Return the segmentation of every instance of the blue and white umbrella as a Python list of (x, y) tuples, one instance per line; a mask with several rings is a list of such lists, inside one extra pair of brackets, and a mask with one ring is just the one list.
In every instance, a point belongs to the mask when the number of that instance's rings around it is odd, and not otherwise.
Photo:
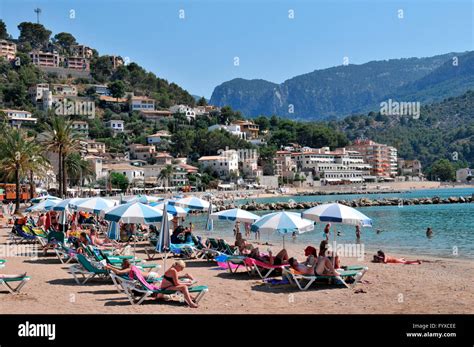
[(49, 195), (43, 195), (45, 196), (41, 196), (31, 199), (30, 202), (34, 203), (38, 203), (43, 201), (46, 200), (51, 200), (62, 201), (62, 199), (58, 197)]
[[(165, 252), (166, 252), (170, 249), (171, 245), (169, 226), (169, 220), (168, 215), (170, 214), (163, 212), (168, 209), (167, 208), (167, 203), (165, 203), (162, 208), (161, 212), (163, 216), (162, 220), (160, 233), (156, 248), (156, 251), (160, 253)], [(166, 268), (165, 264), (163, 268)], [(165, 256), (165, 260), (166, 262), (166, 258)]]
[(107, 233), (108, 238), (112, 240), (118, 240), (120, 239), (120, 235), (119, 226), (117, 223), (112, 221), (113, 222), (109, 222)]
[(316, 221), (325, 222), (338, 223), (350, 225), (358, 225), (364, 227), (372, 227), (372, 219), (355, 209), (351, 207), (336, 203), (332, 203), (330, 204), (325, 204), (314, 207), (307, 210), (302, 213), (302, 217)]
[(128, 224), (152, 224), (157, 223), (161, 221), (163, 217), (163, 212), (159, 210), (148, 205), (137, 202), (134, 203), (129, 203), (117, 206), (108, 210), (104, 212), (104, 219), (108, 221), (115, 222), (120, 222)]
[(275, 231), (281, 234), (296, 233), (303, 233), (314, 229), (314, 222), (310, 220), (302, 218), (299, 213), (291, 212), (275, 212), (263, 216), (253, 223), (251, 227), (252, 231), (268, 232)]
[(78, 211), (83, 211), (98, 214), (117, 205), (118, 201), (106, 199), (99, 197), (89, 198), (84, 200), (77, 203), (71, 204), (70, 202), (70, 207)]
[(251, 231), (268, 232), (277, 232), (283, 235), (283, 248), (285, 248), (285, 235), (289, 233), (291, 234), (296, 233), (298, 234), (314, 230), (314, 222), (310, 220), (302, 218), (299, 213), (291, 212), (275, 212), (263, 216), (253, 223), (251, 227)]
[(192, 210), (205, 210), (209, 209), (210, 204), (209, 201), (205, 200), (192, 196), (191, 197), (181, 198), (183, 199), (171, 200), (169, 203), (172, 205), (178, 205), (176, 206), (186, 207)]
[[(167, 206), (167, 212), (172, 215), (174, 216), (183, 217), (187, 216), (189, 209), (174, 205), (166, 204)], [(165, 204), (164, 202), (154, 202), (149, 205), (162, 211)]]
[(211, 218), (216, 220), (220, 220), (239, 221), (245, 223), (253, 223), (261, 217), (257, 215), (242, 209), (235, 208), (233, 209), (225, 210), (218, 212), (213, 213), (211, 214)]
[(146, 195), (138, 195), (134, 197), (133, 197), (126, 202), (128, 203), (135, 202), (139, 202), (145, 204), (149, 204), (164, 200), (165, 199), (161, 197), (157, 197)]
[(79, 203), (86, 200), (86, 198), (69, 198), (71, 199), (66, 199), (61, 201), (54, 206), (53, 209), (55, 211), (63, 211), (71, 209), (71, 206)]
[(62, 200), (52, 200), (46, 199), (48, 200), (44, 200), (32, 206), (29, 207), (24, 211), (29, 212), (41, 212), (48, 211), (52, 210), (54, 206), (59, 202)]
[(209, 204), (207, 216), (206, 226), (206, 230), (208, 231), (212, 231), (213, 229), (213, 219), (211, 218), (212, 210), (212, 204)]

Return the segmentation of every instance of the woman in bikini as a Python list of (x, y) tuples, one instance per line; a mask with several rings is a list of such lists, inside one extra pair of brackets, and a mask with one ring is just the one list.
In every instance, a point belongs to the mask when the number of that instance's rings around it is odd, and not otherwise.
[[(122, 262), (122, 267), (120, 268), (110, 265), (109, 264), (105, 265), (105, 268), (111, 271), (120, 276), (126, 275), (130, 275), (130, 273), (132, 270), (132, 266), (129, 260), (125, 258)], [(136, 271), (140, 271), (141, 275), (148, 281), (146, 282), (153, 283), (160, 282), (161, 279), (158, 273), (152, 271), (148, 272), (142, 271), (138, 268), (134, 270)]]
[(186, 278), (192, 281), (186, 282), (181, 281), (178, 277), (178, 273), (184, 270), (186, 265), (183, 261), (179, 260), (174, 262), (172, 266), (167, 270), (163, 276), (163, 279), (161, 283), (160, 289), (165, 290), (176, 290), (181, 292), (184, 296), (186, 303), (192, 308), (197, 308), (198, 306), (194, 301), (189, 292), (188, 288), (192, 283), (194, 279), (190, 274), (186, 274), (180, 278)]
[(398, 258), (387, 256), (383, 251), (379, 250), (375, 256), (374, 254), (374, 258), (373, 260), (374, 262), (383, 263), (390, 263), (409, 264), (421, 264), (421, 260), (411, 261), (407, 260), (404, 258)]
[(249, 257), (270, 265), (275, 265), (275, 266), (288, 264), (288, 260), (289, 258), (286, 249), (283, 249), (275, 256), (274, 257), (271, 251), (272, 250), (268, 250), (268, 255), (260, 256), (260, 252), (258, 247), (252, 249), (249, 255)]

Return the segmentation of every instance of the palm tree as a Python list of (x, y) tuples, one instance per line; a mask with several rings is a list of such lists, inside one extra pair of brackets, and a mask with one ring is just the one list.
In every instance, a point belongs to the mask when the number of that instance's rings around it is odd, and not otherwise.
[(170, 179), (172, 178), (174, 171), (173, 166), (171, 165), (166, 165), (166, 167), (161, 170), (159, 175), (159, 179), (162, 180), (164, 180), (166, 184), (166, 188), (168, 188), (170, 185)]
[(90, 162), (89, 162), (81, 158), (80, 154), (76, 152), (67, 155), (65, 159), (64, 166), (66, 172), (70, 182), (74, 182), (82, 186), (84, 179), (92, 179), (96, 176)]
[(81, 135), (73, 130), (72, 121), (71, 121), (63, 116), (54, 116), (51, 121), (51, 124), (46, 124), (46, 144), (48, 149), (55, 153), (58, 153), (58, 160), (59, 192), (61, 197), (66, 196), (67, 190), (67, 170), (65, 170), (65, 161), (68, 154), (76, 152), (80, 149), (80, 143)]
[(7, 127), (3, 129), (3, 135), (0, 139), (0, 163), (3, 174), (7, 180), (14, 180), (15, 184), (16, 197), (15, 206), (15, 212), (18, 212), (20, 205), (20, 183), (21, 179), (26, 177), (29, 173), (38, 171), (41, 163), (45, 163), (46, 161), (42, 155), (42, 147), (32, 139), (28, 138), (26, 133), (20, 129), (16, 128), (9, 128)]

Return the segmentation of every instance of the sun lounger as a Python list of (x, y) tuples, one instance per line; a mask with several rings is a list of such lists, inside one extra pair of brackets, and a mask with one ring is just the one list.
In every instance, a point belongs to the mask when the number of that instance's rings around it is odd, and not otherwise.
[[(157, 287), (147, 282), (139, 272), (134, 272), (135, 281), (123, 279), (121, 280), (121, 284), (129, 300), (132, 305), (139, 305), (148, 297), (160, 294), (168, 295), (173, 296), (179, 299), (180, 302), (184, 301), (183, 297), (181, 292), (174, 290), (164, 290)], [(198, 293), (196, 298), (194, 299), (197, 304), (208, 291), (208, 286), (196, 286), (194, 287), (189, 287), (188, 289), (191, 294)]]
[[(316, 280), (320, 280), (322, 279), (332, 281), (334, 280), (342, 284), (348, 288), (353, 288), (362, 278), (368, 269), (367, 267), (361, 267), (353, 266), (357, 270), (352, 270), (338, 271), (340, 276), (333, 276), (307, 275), (296, 272), (293, 268), (285, 268), (283, 271), (283, 275), (287, 277), (291, 284), (295, 284), (301, 290), (307, 290)], [(352, 284), (347, 282), (349, 278), (353, 279)]]
[[(109, 277), (109, 271), (103, 268), (103, 266), (101, 263), (95, 262), (90, 261), (87, 257), (82, 254), (77, 254), (77, 258), (78, 264), (73, 264), (69, 269), (69, 271), (73, 276), (77, 284), (84, 284), (93, 278), (97, 276), (104, 279)], [(82, 282), (79, 278), (79, 276), (82, 276)]]
[(232, 248), (225, 240), (221, 239), (219, 239), (218, 242), (221, 252), (222, 252), (229, 255), (238, 255), (239, 252), (237, 248)]
[(0, 268), (1, 268), (5, 267), (6, 261), (7, 260), (0, 259)]
[(265, 279), (271, 275), (271, 274), (275, 274), (275, 270), (282, 270), (284, 269), (286, 265), (271, 265), (249, 257), (244, 258), (244, 264), (246, 268), (249, 275), (256, 273), (263, 279)]
[[(2, 278), (0, 274), (0, 285), (7, 289), (11, 294), (19, 294), (24, 285), (30, 280), (29, 276), (22, 277), (8, 278)], [(12, 284), (16, 283), (17, 285), (15, 286)]]
[(25, 243), (29, 243), (36, 242), (37, 240), (37, 236), (23, 231), (23, 225), (14, 225), (11, 230), (10, 234), (9, 235), (9, 241), (10, 241), (16, 244)]

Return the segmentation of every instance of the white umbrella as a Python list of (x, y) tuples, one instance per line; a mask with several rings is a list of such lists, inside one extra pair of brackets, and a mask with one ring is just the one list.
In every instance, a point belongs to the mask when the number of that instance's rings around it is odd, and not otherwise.
[[(157, 223), (161, 221), (163, 217), (163, 212), (160, 210), (147, 205), (137, 202), (133, 203), (123, 204), (109, 209), (103, 213), (105, 220), (113, 222), (122, 222), (128, 224), (153, 224)], [(168, 219), (170, 214), (167, 214)]]
[(234, 208), (235, 209), (222, 210), (224, 211), (216, 212), (211, 214), (211, 218), (216, 220), (220, 220), (239, 221), (245, 223), (253, 223), (261, 217), (257, 215), (242, 209)]
[(37, 203), (46, 200), (53, 200), (62, 201), (62, 199), (58, 197), (49, 195), (43, 195), (45, 196), (41, 196), (31, 199), (30, 202), (35, 203)]
[(55, 205), (62, 200), (54, 200), (46, 199), (32, 206), (29, 207), (24, 211), (29, 212), (39, 212), (48, 211), (52, 210)]
[(291, 212), (275, 212), (263, 216), (253, 223), (251, 227), (251, 231), (270, 232), (275, 231), (283, 235), (283, 247), (285, 247), (284, 236), (289, 233), (298, 233), (298, 234), (313, 230), (314, 228), (314, 222), (307, 219), (303, 219), (299, 213)]
[[(325, 222), (337, 223), (351, 225), (358, 225), (364, 227), (372, 227), (372, 219), (355, 209), (351, 207), (336, 203), (332, 203), (330, 204), (325, 204), (314, 207), (307, 210), (302, 213), (302, 217), (316, 221)], [(334, 226), (334, 249), (336, 249), (336, 236), (337, 234), (336, 229)], [(335, 255), (333, 258), (333, 265), (335, 262)]]
[(158, 253), (166, 252), (165, 255), (164, 262), (163, 266), (165, 270), (163, 271), (166, 271), (166, 261), (169, 249), (170, 249), (171, 244), (169, 228), (169, 222), (168, 213), (164, 212), (167, 210), (167, 204), (166, 202), (163, 206), (162, 214), (163, 214), (159, 239), (157, 243), (156, 250)]
[(61, 201), (54, 206), (53, 205), (53, 210), (56, 211), (60, 211), (69, 210), (71, 206), (72, 205), (77, 204), (88, 199), (84, 198), (69, 198), (71, 199), (66, 199)]
[(171, 200), (169, 203), (172, 205), (177, 205), (182, 207), (186, 207), (190, 209), (197, 210), (204, 210), (209, 209), (210, 204), (209, 201), (205, 200), (192, 196), (191, 197), (181, 198), (183, 199)]
[(117, 205), (118, 201), (106, 199), (99, 197), (95, 197), (93, 198), (84, 199), (84, 200), (77, 203), (72, 204), (70, 203), (71, 208), (80, 211), (84, 211), (93, 213), (98, 214)]

